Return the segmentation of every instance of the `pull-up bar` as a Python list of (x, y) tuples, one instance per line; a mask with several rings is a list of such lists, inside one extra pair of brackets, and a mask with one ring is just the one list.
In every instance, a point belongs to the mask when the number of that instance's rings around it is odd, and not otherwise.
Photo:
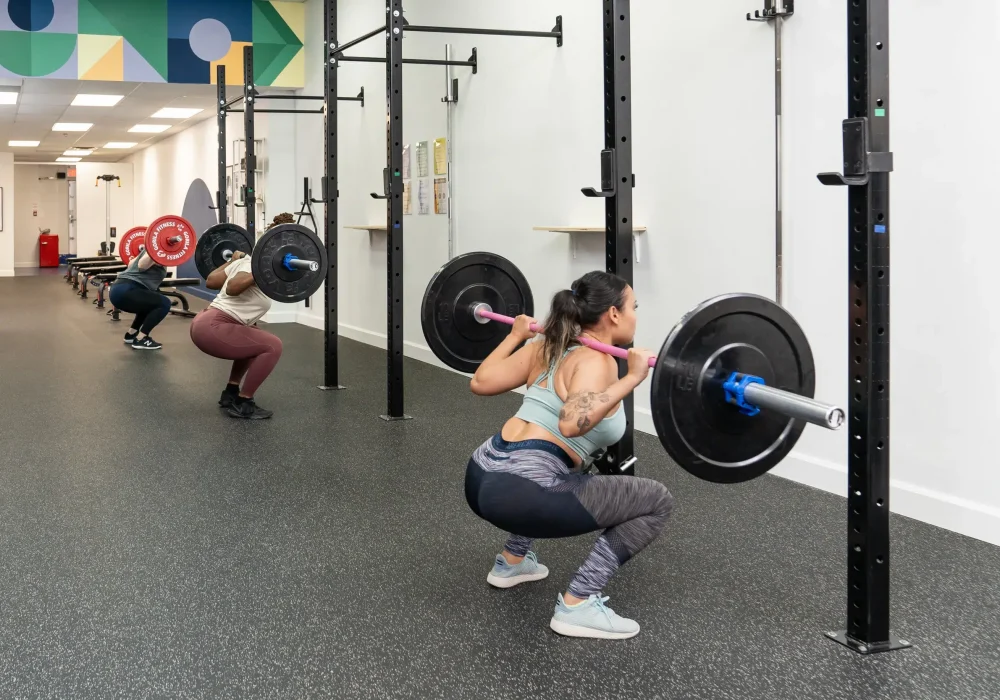
[[(478, 72), (478, 62), (477, 49), (473, 48), (470, 58), (466, 61), (457, 61), (433, 59), (403, 59), (401, 63), (405, 64), (471, 67), (474, 75)], [(338, 56), (338, 60), (345, 62), (356, 62), (385, 63), (387, 58), (381, 57), (370, 57)]]
[[(323, 113), (325, 108), (313, 109), (276, 109), (258, 108), (254, 107), (254, 113)], [(256, 95), (255, 100), (267, 99), (290, 100), (324, 100), (325, 98), (321, 96), (274, 95)], [(364, 108), (365, 96), (364, 87), (362, 86), (357, 96), (353, 97), (337, 97), (337, 101), (359, 101)], [(225, 107), (221, 110), (230, 113), (241, 113), (246, 111), (243, 109), (236, 109), (229, 107)], [(241, 96), (237, 101), (244, 99)]]
[(458, 34), (469, 34), (547, 38), (555, 38), (559, 47), (563, 46), (562, 16), (557, 16), (555, 25), (551, 31), (547, 32), (469, 28), (428, 26), (416, 25), (406, 25), (402, 28), (407, 32), (445, 33)]

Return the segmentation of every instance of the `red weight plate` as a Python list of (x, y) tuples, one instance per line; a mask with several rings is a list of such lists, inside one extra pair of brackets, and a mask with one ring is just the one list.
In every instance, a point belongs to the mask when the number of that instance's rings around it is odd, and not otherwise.
[(140, 252), (145, 243), (146, 226), (138, 226), (131, 229), (125, 233), (119, 242), (119, 252), (122, 260), (127, 266)]
[(167, 215), (159, 218), (152, 222), (147, 229), (145, 240), (146, 250), (156, 263), (166, 267), (173, 267), (182, 265), (194, 256), (197, 242), (195, 232), (191, 224), (180, 216)]

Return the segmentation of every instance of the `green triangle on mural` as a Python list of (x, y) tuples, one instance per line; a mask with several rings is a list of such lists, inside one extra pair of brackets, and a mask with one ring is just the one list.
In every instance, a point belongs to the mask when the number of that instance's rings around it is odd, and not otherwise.
[(260, 43), (290, 45), (298, 47), (303, 45), (300, 40), (270, 3), (264, 0), (253, 0), (252, 29), (252, 39), (255, 44)]
[(78, 0), (78, 33), (88, 35), (104, 35), (117, 36), (121, 33), (91, 4), (90, 0)]
[(288, 65), (291, 61), (303, 48), (296, 46), (281, 46), (278, 53), (264, 70), (260, 71), (254, 70), (259, 75), (255, 77), (255, 81), (261, 85), (271, 85), (274, 81)]
[(264, 85), (269, 84), (268, 81), (263, 80), (263, 76), (269, 73), (272, 65), (279, 57), (283, 49), (288, 48), (281, 44), (259, 44), (255, 43), (253, 46), (254, 68), (254, 80), (259, 84)]
[[(49, 75), (64, 67), (73, 55), (77, 42), (77, 34), (16, 31), (0, 31), (0, 63), (7, 71), (24, 77), (40, 77)], [(73, 65), (74, 75), (77, 67)]]
[[(79, 0), (81, 9), (85, 2), (89, 3), (88, 14), (92, 10), (117, 31), (113, 34), (123, 36), (136, 50), (159, 74), (166, 76), (168, 71), (167, 12), (167, 0), (140, 0), (142, 2), (117, 0)], [(81, 22), (79, 33), (84, 33)]]

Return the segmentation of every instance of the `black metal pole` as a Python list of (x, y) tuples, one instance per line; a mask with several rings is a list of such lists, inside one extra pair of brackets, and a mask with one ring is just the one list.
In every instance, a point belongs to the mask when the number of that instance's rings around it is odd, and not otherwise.
[(217, 164), (218, 186), (216, 197), (216, 202), (219, 224), (228, 222), (227, 158), (226, 147), (227, 136), (226, 123), (226, 85), (225, 66), (221, 63), (217, 68), (217, 99), (218, 103), (217, 114), (218, 142)]
[[(338, 259), (338, 159), (338, 84), (336, 52), (337, 32), (337, 0), (324, 0), (324, 94), (326, 107), (324, 137), (324, 176), (321, 182), (321, 194), (325, 209), (324, 224), (324, 238), (327, 248), (328, 267), (324, 292), (325, 315), (324, 320), (324, 380), (320, 388), (326, 390), (337, 390), (345, 388), (339, 383), (339, 345), (338, 284), (339, 280)], [(304, 195), (307, 207), (311, 198), (307, 177), (304, 181)]]
[[(403, 64), (410, 65), (425, 65), (477, 67), (477, 62), (473, 61), (450, 61), (435, 59), (403, 59)], [(356, 62), (385, 63), (387, 59), (379, 57), (356, 57), (340, 56), (339, 60), (343, 62)]]
[(257, 95), (257, 100), (269, 99), (284, 100), (325, 100), (325, 96), (316, 96), (288, 95), (282, 94), (280, 95)]
[(387, 128), (387, 149), (386, 200), (388, 244), (387, 254), (387, 413), (381, 417), (387, 420), (409, 419), (404, 412), (403, 350), (404, 327), (403, 282), (404, 258), (403, 251), (404, 225), (402, 193), (403, 109), (403, 30), (405, 23), (402, 0), (389, 0), (388, 30), (386, 36), (386, 89), (388, 113)]
[[(630, 12), (630, 0), (604, 0), (604, 83), (605, 147), (601, 159), (601, 189), (584, 188), (585, 196), (606, 198), (606, 270), (626, 280), (629, 285), (633, 285), (633, 222), (632, 218), (634, 177), (632, 170)], [(631, 394), (622, 401), (628, 424), (620, 442), (610, 447), (598, 467), (603, 473), (634, 474), (634, 400)], [(619, 375), (623, 377), (627, 369), (627, 362), (618, 360)]]
[[(253, 113), (273, 113), (296, 114), (320, 114), (324, 111), (322, 109), (310, 110), (288, 109), (260, 109), (254, 108)], [(238, 109), (230, 109), (226, 112), (239, 113), (244, 113), (246, 110)]]
[(910, 642), (890, 634), (890, 558), (889, 501), (890, 494), (889, 371), (889, 314), (890, 176), (893, 155), (890, 150), (889, 39), (889, 0), (854, 0), (847, 5), (848, 118), (843, 125), (845, 174), (823, 173), (818, 177), (826, 185), (848, 185), (849, 297), (849, 423), (852, 437), (848, 457), (847, 627), (843, 632), (826, 632), (834, 640), (864, 654), (910, 647)]
[(513, 36), (544, 38), (555, 38), (558, 46), (562, 46), (563, 37), (562, 26), (562, 16), (557, 16), (556, 24), (550, 32), (530, 31), (469, 28), (410, 25), (405, 26), (405, 31), (412, 32), (441, 33), (478, 35)]
[(386, 26), (382, 26), (363, 35), (353, 40), (347, 42), (341, 46), (336, 48), (337, 53), (344, 51), (373, 37), (377, 36), (380, 33), (385, 32), (387, 28)]
[(246, 208), (246, 229), (252, 242), (256, 240), (255, 226), (256, 206), (255, 181), (256, 161), (254, 138), (254, 84), (253, 61), (253, 46), (245, 46), (244, 51), (244, 94), (243, 98), (245, 103), (244, 121), (245, 139), (245, 171), (244, 204)]

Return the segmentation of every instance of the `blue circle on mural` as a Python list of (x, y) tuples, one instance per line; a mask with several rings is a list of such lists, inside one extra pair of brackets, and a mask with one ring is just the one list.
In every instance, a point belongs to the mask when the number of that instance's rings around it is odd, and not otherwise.
[(199, 58), (207, 62), (220, 60), (228, 54), (232, 42), (230, 30), (221, 21), (211, 18), (201, 20), (194, 24), (189, 35), (189, 42), (193, 53)]
[(11, 20), (17, 27), (25, 31), (40, 31), (49, 25), (53, 21), (55, 10), (53, 0), (9, 0), (8, 13)]

